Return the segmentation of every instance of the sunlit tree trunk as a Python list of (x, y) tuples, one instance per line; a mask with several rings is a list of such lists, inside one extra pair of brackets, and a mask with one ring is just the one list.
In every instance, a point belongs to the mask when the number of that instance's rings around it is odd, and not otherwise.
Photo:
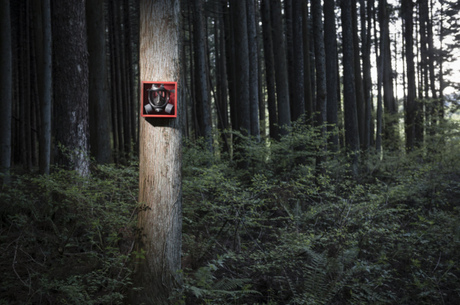
[(86, 3), (87, 24), (89, 61), (89, 106), (91, 141), (91, 151), (96, 160), (100, 164), (110, 163), (111, 159), (110, 126), (110, 105), (108, 97), (108, 84), (107, 79), (105, 34), (106, 30), (104, 12), (104, 0), (91, 0)]
[[(178, 300), (169, 299), (176, 288), (180, 287), (180, 276), (178, 272), (181, 267), (182, 192), (181, 181), (181, 161), (182, 157), (181, 144), (181, 121), (184, 114), (180, 106), (184, 101), (178, 100), (177, 119), (152, 118), (146, 119), (141, 117), (140, 122), (139, 192), (139, 201), (143, 206), (138, 215), (138, 228), (140, 233), (134, 250), (140, 253), (145, 253), (145, 259), (136, 259), (133, 280), (135, 286), (144, 288), (139, 291), (131, 291), (129, 304), (150, 304), (154, 305), (173, 304)], [(140, 5), (140, 71), (141, 81), (180, 81), (180, 0), (165, 0), (161, 1), (141, 0)]]
[[(11, 123), (12, 117), (12, 53), (10, 10), (9, 0), (2, 0), (0, 4), (0, 100), (1, 98), (0, 107), (0, 173), (4, 174), (8, 177), (11, 164), (11, 153), (12, 127)], [(4, 178), (3, 182), (7, 182), (9, 178)]]
[(54, 1), (52, 13), (53, 30), (53, 52), (54, 98), (54, 116), (56, 148), (56, 159), (58, 163), (68, 168), (75, 169), (82, 175), (89, 175), (89, 131), (88, 98), (88, 60), (86, 36), (85, 0), (78, 1)]

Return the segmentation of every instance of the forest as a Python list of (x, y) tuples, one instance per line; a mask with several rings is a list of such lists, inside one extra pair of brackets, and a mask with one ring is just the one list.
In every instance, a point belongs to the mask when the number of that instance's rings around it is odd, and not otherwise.
[[(0, 304), (334, 304), (460, 304), (460, 2), (454, 0), (125, 0), (0, 0)], [(175, 85), (173, 116), (145, 115), (150, 82)]]

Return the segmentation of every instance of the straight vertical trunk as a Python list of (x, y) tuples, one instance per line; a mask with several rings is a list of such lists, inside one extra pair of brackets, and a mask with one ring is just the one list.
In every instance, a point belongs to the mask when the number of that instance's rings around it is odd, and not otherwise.
[[(364, 149), (366, 150), (370, 148), (373, 136), (372, 127), (371, 123), (372, 119), (371, 111), (372, 105), (372, 91), (371, 68), (370, 58), (371, 54), (371, 23), (372, 13), (371, 9), (374, 4), (361, 0), (360, 1), (361, 28), (362, 46), (363, 70), (363, 84), (364, 98), (365, 110), (364, 133), (364, 138), (362, 140)], [(367, 16), (365, 15), (367, 10)]]
[(257, 42), (258, 37), (256, 29), (256, 21), (255, 4), (254, 0), (246, 0), (247, 8), (247, 26), (248, 34), (249, 66), (248, 64), (249, 72), (249, 99), (251, 135), (260, 141), (259, 107), (259, 70)]
[(55, 115), (54, 119), (55, 127), (55, 141), (67, 150), (63, 152), (57, 144), (56, 158), (57, 163), (76, 170), (82, 175), (89, 175), (89, 135), (88, 100), (88, 61), (86, 35), (85, 1), (53, 1), (53, 19), (53, 51), (54, 85)]
[(405, 124), (406, 146), (406, 150), (413, 150), (415, 143), (415, 119), (417, 106), (415, 99), (416, 95), (415, 76), (414, 56), (413, 49), (413, 5), (411, 0), (402, 0), (402, 7), (405, 26), (405, 41), (406, 49), (405, 56), (406, 54), (407, 78), (408, 87), (405, 114)]
[(357, 158), (359, 147), (359, 141), (357, 115), (354, 70), (354, 58), (352, 24), (351, 18), (352, 14), (351, 0), (342, 0), (341, 3), (342, 16), (341, 14), (343, 33), (343, 62), (344, 84), (343, 83), (345, 126), (346, 147), (354, 154), (353, 161), (353, 172), (356, 173), (357, 167)]
[(278, 121), (281, 135), (286, 135), (291, 124), (288, 75), (286, 57), (285, 44), (282, 25), (281, 8), (280, 0), (270, 0), (270, 8), (272, 28), (272, 36), (274, 49), (275, 67), (275, 71), (276, 89), (278, 105)]
[(267, 97), (267, 101), (269, 114), (269, 134), (272, 139), (279, 139), (279, 132), (277, 122), (278, 122), (277, 113), (276, 103), (275, 88), (275, 74), (274, 65), (275, 65), (273, 53), (273, 47), (271, 26), (270, 15), (270, 6), (267, 0), (262, 0), (261, 3), (262, 28), (263, 32), (264, 56)]
[(293, 78), (291, 90), (293, 98), (291, 101), (291, 117), (292, 121), (296, 121), (300, 117), (305, 114), (305, 81), (304, 75), (305, 75), (303, 42), (302, 25), (302, 0), (292, 0), (292, 20), (293, 42)]
[(12, 77), (12, 46), (11, 33), (10, 10), (9, 0), (2, 0), (0, 6), (0, 95), (1, 102), (0, 105), (0, 172), (6, 176), (3, 181), (5, 184), (8, 180), (11, 163), (12, 117), (12, 103), (13, 99), (12, 90), (13, 86)]
[(202, 4), (202, 0), (194, 0), (194, 35), (195, 67), (196, 100), (198, 122), (202, 136), (204, 136), (208, 150), (212, 151), (211, 109), (210, 105), (211, 101), (210, 96), (210, 89), (208, 86), (208, 73), (206, 61), (206, 41), (203, 11)]
[(357, 12), (356, 1), (352, 1), (352, 16), (353, 38), (354, 62), (356, 100), (358, 119), (358, 125), (359, 133), (361, 148), (364, 149), (365, 127), (365, 106), (363, 86), (363, 82), (361, 74), (360, 51), (359, 45), (358, 28), (357, 24), (358, 20)]
[(234, 35), (235, 39), (235, 78), (237, 105), (238, 125), (243, 134), (250, 134), (251, 130), (249, 95), (250, 90), (249, 59), (248, 34), (247, 25), (246, 0), (242, 0), (240, 1), (236, 1), (232, 3), (233, 8), (232, 9)]
[[(135, 247), (136, 251), (145, 253), (145, 259), (136, 259), (133, 280), (134, 286), (144, 288), (139, 291), (131, 291), (130, 296), (130, 304), (150, 304), (154, 305), (175, 304), (177, 300), (171, 298), (175, 289), (180, 287), (181, 278), (178, 271), (181, 267), (181, 245), (182, 189), (181, 185), (182, 143), (181, 122), (184, 114), (179, 105), (185, 101), (177, 100), (178, 108), (177, 119), (166, 119), (156, 118), (140, 119), (139, 195), (139, 202), (143, 203), (144, 208), (139, 211), (138, 218), (139, 238)], [(141, 0), (140, 5), (140, 71), (141, 81), (180, 81), (180, 0), (165, 0), (161, 1)]]
[(108, 92), (106, 58), (105, 32), (106, 32), (104, 11), (104, 0), (91, 0), (86, 3), (86, 9), (88, 29), (87, 28), (88, 38), (89, 68), (89, 110), (90, 122), (91, 144), (91, 153), (99, 164), (103, 164), (110, 163), (111, 159), (110, 128), (110, 106), (108, 96)]
[[(337, 55), (336, 41), (337, 37), (336, 33), (334, 5), (334, 0), (324, 0), (324, 23), (325, 33), (327, 33), (324, 38), (325, 42), (326, 62), (327, 97), (327, 114), (328, 132), (332, 133), (333, 131), (337, 129), (338, 119), (338, 89), (337, 91), (338, 80), (337, 76), (338, 74), (336, 61)], [(338, 132), (330, 135), (329, 141), (332, 145), (331, 146), (332, 151), (337, 151), (339, 147), (339, 143)]]
[(310, 49), (310, 31), (308, 13), (308, 6), (307, 2), (303, 2), (302, 7), (302, 22), (303, 36), (304, 70), (304, 87), (305, 103), (305, 107), (306, 119), (311, 120), (314, 112), (314, 107), (313, 102), (311, 72)]

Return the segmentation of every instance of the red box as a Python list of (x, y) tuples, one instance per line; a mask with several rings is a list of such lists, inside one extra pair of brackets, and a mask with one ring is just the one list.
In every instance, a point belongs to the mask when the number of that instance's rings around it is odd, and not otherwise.
[[(146, 81), (141, 81), (141, 107), (140, 109), (141, 117), (164, 118), (177, 118), (177, 82)], [(161, 110), (161, 107), (156, 107), (154, 110), (149, 101), (149, 94), (151, 99), (155, 99), (154, 96), (158, 97), (158, 94), (161, 90), (161, 94), (166, 95), (165, 102), (166, 106), (165, 107), (166, 109)], [(146, 111), (150, 110), (150, 112)]]

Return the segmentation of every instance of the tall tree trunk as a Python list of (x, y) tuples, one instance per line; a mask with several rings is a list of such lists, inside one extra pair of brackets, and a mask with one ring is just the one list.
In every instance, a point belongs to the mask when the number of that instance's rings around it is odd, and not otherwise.
[(327, 138), (326, 140), (326, 125), (322, 125), (327, 122), (327, 96), (326, 73), (326, 64), (322, 16), (321, 0), (312, 0), (311, 4), (313, 20), (314, 50), (315, 48), (316, 78), (316, 95), (317, 99), (316, 104), (317, 115), (315, 121), (317, 126), (321, 126), (321, 136), (324, 142), (321, 148), (322, 151), (316, 159), (316, 166), (317, 170), (321, 170), (321, 173), (325, 174), (325, 169), (321, 164), (326, 161)]
[(53, 63), (55, 112), (54, 120), (55, 126), (55, 141), (63, 146), (57, 145), (56, 157), (57, 163), (76, 170), (82, 175), (89, 175), (89, 161), (88, 154), (89, 150), (88, 85), (88, 62), (85, 21), (85, 0), (78, 1), (53, 1), (53, 19), (53, 51), (54, 59)]
[(285, 44), (282, 25), (281, 8), (280, 0), (270, 0), (270, 7), (272, 30), (273, 30), (272, 35), (274, 49), (275, 67), (275, 73), (278, 113), (278, 121), (281, 135), (286, 135), (291, 124), (289, 94), (289, 88), (286, 59)]
[(397, 123), (395, 115), (398, 112), (395, 105), (392, 76), (392, 71), (389, 29), (389, 16), (387, 0), (380, 0), (379, 5), (380, 40), (380, 52), (382, 69), (383, 95), (383, 103), (385, 110), (388, 115), (385, 119), (385, 128), (384, 133), (389, 145), (390, 149), (397, 149), (398, 147)]
[(343, 33), (343, 67), (344, 81), (343, 85), (345, 125), (346, 146), (353, 154), (353, 172), (357, 173), (357, 163), (359, 147), (359, 140), (357, 116), (356, 99), (354, 72), (354, 52), (352, 26), (351, 15), (352, 17), (352, 9), (351, 0), (341, 0), (341, 6), (342, 14), (341, 14)]
[(415, 76), (414, 58), (413, 49), (413, 7), (412, 0), (402, 0), (402, 8), (405, 25), (405, 43), (406, 49), (405, 56), (406, 54), (407, 78), (408, 88), (407, 93), (407, 97), (405, 111), (405, 124), (406, 146), (406, 150), (413, 150), (415, 143), (415, 119), (417, 106), (415, 99), (416, 95)]
[(275, 88), (275, 75), (274, 64), (275, 66), (273, 51), (272, 33), (271, 29), (270, 12), (270, 6), (267, 0), (262, 0), (261, 3), (262, 28), (263, 32), (264, 56), (267, 97), (267, 101), (269, 114), (269, 134), (272, 139), (279, 139), (279, 132), (277, 122), (278, 122), (277, 113), (276, 103)]
[(9, 0), (2, 0), (0, 7), (0, 98), (2, 102), (0, 104), (0, 173), (4, 174), (3, 184), (9, 182), (9, 172), (11, 165), (11, 154), (12, 150), (11, 146), (12, 142), (12, 104), (13, 100), (12, 91), (13, 86), (12, 77), (12, 44), (11, 35), (10, 6)]
[(238, 114), (238, 125), (243, 134), (250, 134), (251, 130), (249, 95), (250, 90), (249, 85), (250, 80), (249, 77), (249, 57), (248, 36), (247, 25), (246, 0), (239, 1), (236, 1), (231, 4), (235, 6), (232, 9), (233, 22), (233, 27), (235, 38), (235, 71), (236, 77), (235, 81), (236, 86), (238, 109), (237, 116)]
[(36, 9), (40, 17), (37, 21), (36, 28), (36, 46), (37, 52), (38, 70), (40, 74), (38, 77), (38, 83), (40, 106), (40, 123), (39, 146), (39, 170), (40, 174), (49, 174), (51, 158), (51, 150), (52, 102), (52, 44), (51, 21), (51, 15), (50, 0), (36, 1)]
[(246, 0), (247, 8), (247, 26), (248, 34), (249, 66), (248, 64), (249, 72), (249, 91), (250, 127), (251, 135), (260, 140), (259, 106), (259, 64), (257, 44), (258, 35), (256, 29), (256, 21), (255, 4), (254, 0)]
[(383, 66), (381, 54), (379, 53), (380, 47), (381, 42), (377, 39), (376, 14), (376, 8), (373, 1), (371, 3), (373, 7), (374, 23), (374, 31), (375, 51), (377, 66), (377, 92), (378, 90), (377, 97), (377, 107), (376, 130), (376, 139), (375, 144), (377, 152), (381, 153), (382, 145), (382, 133), (383, 117), (382, 94), (382, 82)]
[(358, 126), (361, 148), (364, 149), (365, 127), (365, 106), (363, 86), (363, 82), (361, 74), (360, 54), (358, 31), (358, 25), (357, 27), (358, 19), (357, 12), (356, 1), (352, 1), (352, 16), (353, 38), (354, 62), (355, 84), (356, 100), (358, 120)]
[(325, 34), (326, 69), (327, 93), (327, 114), (328, 132), (330, 132), (329, 142), (333, 145), (330, 146), (332, 151), (336, 152), (339, 147), (339, 137), (337, 132), (333, 133), (334, 130), (337, 130), (338, 118), (338, 95), (337, 84), (338, 84), (336, 59), (337, 55), (336, 41), (337, 37), (336, 33), (334, 5), (334, 0), (324, 0), (324, 27), (326, 35)]
[(239, 130), (238, 121), (238, 115), (237, 110), (238, 106), (237, 99), (236, 78), (235, 55), (235, 42), (233, 13), (235, 4), (233, 2), (229, 2), (227, 8), (227, 0), (222, 3), (223, 7), (226, 43), (226, 58), (227, 70), (228, 86), (230, 106), (230, 115), (231, 125), (233, 130)]
[(195, 67), (196, 100), (196, 105), (198, 120), (201, 132), (205, 139), (208, 151), (212, 151), (212, 139), (211, 106), (210, 89), (208, 86), (208, 73), (206, 61), (206, 50), (207, 48), (202, 4), (202, 0), (194, 0), (194, 35)]
[[(138, 215), (139, 240), (135, 247), (136, 251), (145, 253), (145, 259), (136, 259), (133, 279), (135, 286), (144, 288), (139, 291), (131, 291), (130, 296), (130, 304), (174, 304), (178, 300), (170, 299), (175, 289), (180, 287), (181, 247), (182, 188), (181, 184), (182, 144), (181, 121), (184, 115), (179, 105), (177, 119), (148, 118), (140, 120), (139, 194), (139, 202), (143, 203), (145, 208), (141, 209)], [(142, 81), (160, 80), (169, 81), (180, 81), (180, 0), (165, 0), (161, 1), (141, 0), (140, 5), (140, 73)], [(178, 99), (178, 105), (184, 102)]]
[(293, 0), (284, 0), (283, 3), (284, 31), (287, 61), (287, 71), (289, 87), (289, 92), (290, 110), (291, 120), (294, 121), (293, 116), (295, 115), (294, 112), (294, 83), (295, 82), (294, 77), (294, 52), (293, 29)]
[(99, 164), (103, 164), (110, 163), (111, 159), (110, 126), (110, 105), (108, 97), (108, 92), (106, 58), (106, 47), (105, 43), (106, 39), (104, 0), (91, 0), (86, 3), (87, 28), (88, 42), (89, 64), (89, 118), (91, 141), (91, 153)]
[(305, 81), (304, 58), (302, 26), (302, 0), (292, 0), (292, 14), (293, 48), (293, 77), (291, 90), (293, 98), (291, 101), (291, 117), (292, 121), (296, 121), (300, 117), (305, 114)]
[[(363, 85), (365, 109), (364, 134), (364, 138), (360, 139), (363, 143), (363, 148), (368, 149), (370, 148), (373, 136), (372, 119), (372, 90), (371, 67), (370, 57), (371, 55), (371, 29), (372, 11), (373, 3), (370, 3), (363, 0), (360, 0), (361, 29), (362, 45), (363, 71)], [(367, 16), (365, 15), (367, 10)]]
[(314, 112), (314, 108), (313, 102), (311, 72), (310, 49), (310, 31), (308, 13), (308, 3), (305, 1), (302, 6), (302, 21), (303, 35), (304, 69), (304, 83), (305, 107), (306, 119), (311, 120)]

